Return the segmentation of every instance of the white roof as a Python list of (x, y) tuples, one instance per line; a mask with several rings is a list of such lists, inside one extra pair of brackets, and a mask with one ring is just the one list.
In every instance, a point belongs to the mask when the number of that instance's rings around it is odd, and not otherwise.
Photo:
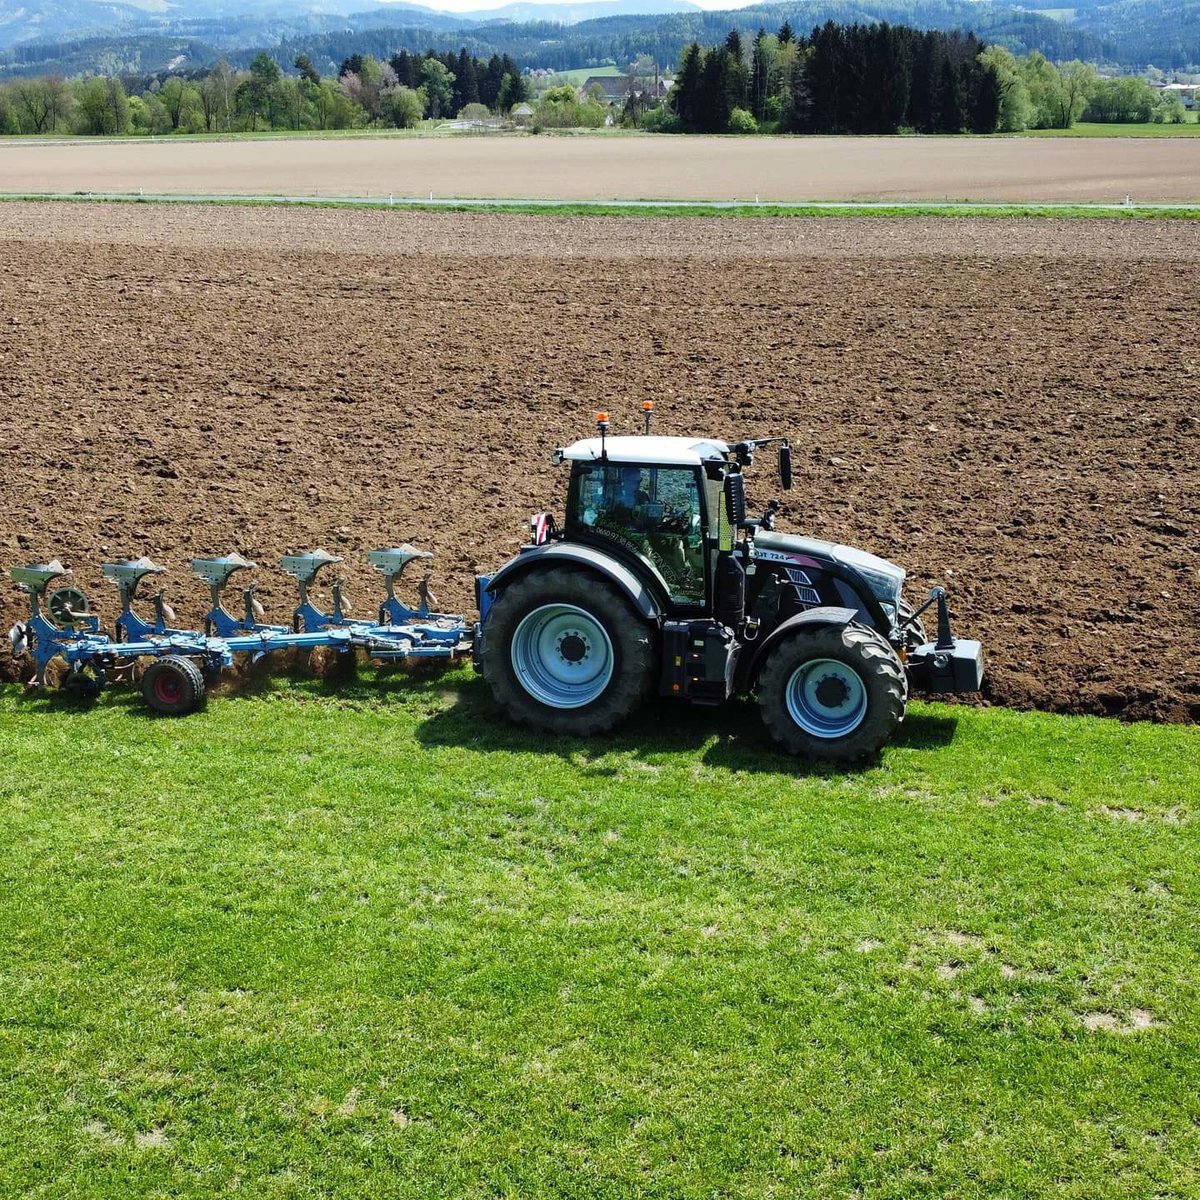
[[(724, 441), (651, 435), (647, 436), (614, 436), (605, 439), (604, 446), (610, 459), (617, 463), (638, 463), (697, 466), (707, 461), (724, 459), (729, 447)], [(561, 450), (561, 458), (570, 461), (592, 461), (601, 459), (601, 438), (582, 439)]]

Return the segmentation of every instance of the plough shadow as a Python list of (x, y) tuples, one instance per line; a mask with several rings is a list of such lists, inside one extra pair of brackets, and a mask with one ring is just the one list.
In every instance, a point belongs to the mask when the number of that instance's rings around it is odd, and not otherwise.
[[(551, 755), (583, 766), (591, 774), (617, 774), (621, 768), (602, 763), (609, 754), (632, 754), (639, 757), (661, 753), (694, 753), (705, 765), (730, 771), (815, 776), (859, 774), (878, 765), (878, 757), (853, 764), (837, 764), (796, 758), (778, 750), (763, 726), (756, 702), (738, 697), (717, 708), (693, 708), (664, 699), (653, 700), (615, 732), (590, 739), (534, 733), (507, 721), (498, 710), (485, 683), (479, 678), (456, 681), (454, 701), (418, 724), (417, 742), (429, 747), (458, 746), (485, 753), (501, 752)], [(951, 744), (957, 728), (957, 718), (911, 712), (889, 746), (927, 749)]]
[[(365, 665), (336, 657), (316, 668), (305, 655), (280, 653), (258, 664), (240, 663), (208, 683), (206, 700), (237, 702), (241, 698), (281, 695), (308, 700), (342, 701), (348, 705), (378, 705), (427, 696), (442, 696), (454, 686), (446, 678), (455, 668), (439, 659), (416, 666)], [(21, 706), (37, 711), (86, 712), (98, 705), (120, 710), (131, 719), (154, 721), (179, 719), (157, 713), (145, 705), (139, 684), (127, 682), (105, 688), (101, 697), (86, 700), (71, 697), (53, 687), (45, 690), (12, 683), (11, 691)]]

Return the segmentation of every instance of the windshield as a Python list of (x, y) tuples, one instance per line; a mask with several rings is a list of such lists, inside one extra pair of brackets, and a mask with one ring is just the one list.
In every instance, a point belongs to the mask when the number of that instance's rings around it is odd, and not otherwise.
[(704, 599), (703, 518), (697, 471), (690, 469), (596, 463), (578, 466), (571, 493), (567, 518), (623, 544), (657, 568), (674, 600), (680, 603), (702, 603)]

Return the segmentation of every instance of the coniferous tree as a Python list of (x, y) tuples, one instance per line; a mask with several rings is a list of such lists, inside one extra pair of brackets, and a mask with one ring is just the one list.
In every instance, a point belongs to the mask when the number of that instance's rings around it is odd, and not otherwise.
[(937, 94), (936, 131), (942, 133), (960, 133), (965, 123), (963, 99), (959, 71), (949, 55), (942, 58)]
[(674, 87), (672, 93), (672, 103), (684, 132), (696, 132), (699, 128), (699, 94), (700, 80), (703, 64), (702, 52), (698, 43), (693, 42), (685, 49), (681, 58)]
[(765, 116), (769, 84), (769, 68), (765, 48), (766, 32), (761, 26), (754, 39), (752, 47), (749, 88), (750, 94), (750, 109), (757, 121), (762, 122)]
[(463, 46), (458, 57), (455, 69), (456, 83), (461, 92), (463, 107), (472, 103), (480, 103), (479, 84), (475, 60)]
[(479, 100), (490, 109), (495, 110), (505, 73), (501, 57), (494, 53), (489, 60), (484, 72), (479, 79)]
[(1003, 95), (998, 72), (994, 66), (980, 64), (974, 89), (970, 117), (970, 124), (972, 132), (980, 134), (989, 134), (995, 132), (999, 124)]
[(725, 58), (724, 69), (724, 80), (729, 112), (738, 107), (745, 108), (748, 102), (749, 90), (749, 74), (746, 67), (740, 35), (736, 29), (730, 31), (723, 48)]
[(933, 132), (935, 125), (935, 117), (939, 60), (936, 38), (933, 33), (924, 33), (915, 46), (908, 109), (908, 123), (919, 132), (926, 133)]

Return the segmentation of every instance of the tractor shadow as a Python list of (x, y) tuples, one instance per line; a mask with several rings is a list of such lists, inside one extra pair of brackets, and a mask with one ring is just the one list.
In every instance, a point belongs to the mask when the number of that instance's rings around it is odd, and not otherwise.
[[(431, 747), (455, 746), (485, 753), (529, 753), (555, 756), (579, 766), (588, 774), (618, 774), (622, 768), (603, 761), (614, 753), (641, 757), (656, 754), (686, 753), (696, 755), (704, 765), (733, 772), (822, 776), (859, 774), (878, 766), (879, 756), (848, 765), (800, 759), (780, 752), (766, 733), (755, 701), (742, 697), (715, 708), (693, 708), (664, 699), (653, 700), (615, 732), (590, 739), (537, 733), (506, 721), (494, 703), (482, 679), (455, 680), (452, 702), (419, 723), (415, 736), (420, 744)], [(955, 738), (956, 718), (911, 712), (889, 746), (925, 749), (948, 745)]]

